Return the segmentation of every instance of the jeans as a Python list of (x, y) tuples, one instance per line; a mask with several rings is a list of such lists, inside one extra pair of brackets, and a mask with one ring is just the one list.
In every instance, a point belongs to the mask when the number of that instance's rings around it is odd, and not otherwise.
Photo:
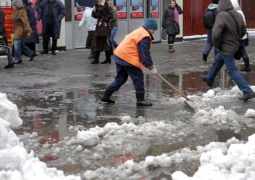
[(241, 40), (241, 42), (243, 53), (243, 58), (249, 58), (246, 50), (245, 44), (245, 40)]
[(110, 36), (108, 42), (108, 46), (110, 47), (114, 46), (115, 47), (118, 45), (114, 39), (115, 36), (118, 30), (118, 27), (112, 27)]
[(29, 49), (22, 41), (21, 39), (15, 39), (14, 42), (14, 52), (15, 60), (22, 60), (22, 50), (26, 56), (31, 56), (34, 52)]
[(168, 44), (170, 45), (174, 44), (176, 35), (172, 35), (168, 34)]
[(115, 91), (118, 91), (121, 86), (127, 81), (129, 75), (133, 81), (134, 86), (136, 91), (143, 91), (144, 89), (144, 75), (142, 70), (134, 66), (123, 66), (116, 63), (116, 68), (117, 74), (115, 78), (114, 82), (111, 83), (110, 88)]
[[(205, 54), (209, 55), (210, 52), (213, 46), (212, 39), (212, 29), (210, 29), (206, 28), (207, 36), (207, 43), (204, 49), (203, 54)], [(214, 48), (214, 49), (215, 57), (218, 52), (216, 48)]]
[(250, 88), (248, 84), (245, 80), (240, 74), (235, 64), (235, 60), (233, 55), (231, 56), (224, 55), (220, 53), (218, 53), (215, 57), (214, 62), (209, 72), (206, 77), (207, 81), (211, 83), (213, 83), (215, 78), (217, 74), (225, 63), (226, 64), (226, 68), (230, 77), (234, 80), (238, 87), (243, 93), (243, 95), (253, 92), (251, 88)]

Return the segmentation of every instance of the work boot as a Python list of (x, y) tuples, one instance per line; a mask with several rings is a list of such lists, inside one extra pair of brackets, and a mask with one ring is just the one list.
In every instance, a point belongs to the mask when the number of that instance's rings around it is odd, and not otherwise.
[(136, 91), (136, 95), (137, 101), (136, 105), (139, 106), (152, 106), (152, 103), (148, 102), (144, 99), (145, 92), (143, 91)]
[(95, 53), (95, 57), (93, 61), (92, 60), (91, 64), (99, 64), (99, 60), (100, 52), (98, 51), (96, 52)]
[(255, 97), (255, 96), (254, 92), (252, 92), (248, 94), (244, 94), (243, 97), (238, 98), (239, 100), (243, 100), (245, 102), (249, 99), (251, 99)]
[(14, 68), (14, 64), (9, 64), (4, 67), (6, 69)]
[(174, 51), (172, 43), (170, 46), (169, 44), (169, 52), (171, 53), (175, 52)]
[(91, 49), (90, 56), (87, 58), (91, 59), (95, 58), (95, 55)]
[(203, 53), (203, 59), (206, 63), (208, 55)]
[(243, 58), (244, 64), (245, 62), (245, 67), (239, 71), (243, 71), (250, 72), (251, 71), (249, 63), (249, 58)]
[(116, 102), (110, 99), (110, 98), (114, 91), (109, 87), (107, 87), (102, 98), (101, 97), (101, 101), (109, 103), (114, 103)]
[(201, 79), (205, 82), (206, 82), (207, 86), (212, 87), (213, 85), (213, 83), (209, 82), (206, 77), (205, 75), (201, 75)]
[(111, 64), (111, 54), (110, 56), (111, 52), (109, 51), (105, 51), (106, 60), (100, 63), (103, 64), (107, 64), (107, 63)]

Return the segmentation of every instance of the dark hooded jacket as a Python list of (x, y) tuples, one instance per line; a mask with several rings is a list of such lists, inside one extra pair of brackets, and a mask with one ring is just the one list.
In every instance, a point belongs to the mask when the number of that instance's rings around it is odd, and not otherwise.
[(23, 0), (24, 6), (25, 11), (26, 11), (30, 26), (33, 32), (29, 38), (23, 40), (23, 43), (39, 43), (39, 38), (37, 29), (36, 25), (36, 21), (34, 9), (31, 7), (31, 3), (28, 2), (28, 0)]
[[(237, 51), (238, 50), (241, 38), (245, 35), (246, 31), (246, 28), (242, 17), (239, 13), (234, 10), (232, 4), (230, 0), (220, 0), (218, 4), (218, 12), (219, 12), (216, 18), (212, 31), (212, 37), (213, 45), (220, 50), (218, 51), (224, 55), (234, 55)], [(227, 11), (231, 12), (236, 20), (238, 24), (238, 29), (237, 29), (235, 21), (232, 17)]]
[(7, 46), (7, 36), (6, 31), (4, 26), (5, 20), (5, 14), (1, 8), (0, 9), (0, 36), (3, 36), (3, 38)]

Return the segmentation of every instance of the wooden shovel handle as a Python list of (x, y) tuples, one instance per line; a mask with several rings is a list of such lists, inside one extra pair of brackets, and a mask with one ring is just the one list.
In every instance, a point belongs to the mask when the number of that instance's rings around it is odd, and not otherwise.
[(176, 88), (169, 82), (165, 79), (158, 73), (156, 73), (157, 76), (168, 85), (173, 89), (179, 94), (186, 99), (186, 100), (191, 101), (189, 98)]

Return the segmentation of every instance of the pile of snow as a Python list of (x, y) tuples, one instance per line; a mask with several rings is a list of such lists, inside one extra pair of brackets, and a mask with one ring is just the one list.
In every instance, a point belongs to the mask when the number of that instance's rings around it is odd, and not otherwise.
[(20, 120), (17, 106), (8, 100), (6, 94), (0, 93), (0, 140), (1, 138), (0, 145), (0, 179), (3, 180), (55, 180), (77, 180), (81, 178), (73, 175), (69, 176), (65, 176), (63, 172), (58, 170), (55, 168), (48, 168), (45, 163), (41, 162), (37, 157), (34, 157), (34, 153), (32, 150), (29, 154), (20, 141), (20, 140), (10, 127), (18, 126), (22, 124), (21, 118)]

